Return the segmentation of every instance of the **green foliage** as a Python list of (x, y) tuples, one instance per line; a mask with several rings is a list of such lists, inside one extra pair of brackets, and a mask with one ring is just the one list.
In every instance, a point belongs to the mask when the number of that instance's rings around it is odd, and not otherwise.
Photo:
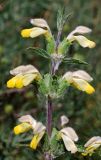
[(41, 93), (47, 97), (48, 96), (49, 96), (54, 99), (55, 97), (55, 99), (60, 97), (63, 96), (65, 91), (69, 85), (68, 83), (61, 78), (57, 77), (54, 77), (54, 78), (50, 75), (52, 74), (47, 74), (43, 76), (45, 77), (44, 78), (40, 80), (39, 85), (39, 89), (40, 93)]
[(64, 154), (65, 153), (65, 149), (63, 143), (64, 142), (59, 141), (57, 138), (58, 131), (54, 128), (53, 129), (51, 138), (50, 143), (51, 149), (50, 147), (51, 153), (52, 153), (54, 158), (56, 158)]
[(79, 59), (71, 58), (65, 58), (64, 57), (63, 62), (70, 64), (82, 64), (87, 65), (88, 63)]
[(65, 153), (65, 149), (63, 143), (64, 142), (60, 142), (62, 141), (57, 139), (58, 130), (55, 128), (53, 128), (52, 133), (50, 140), (50, 144), (49, 141), (47, 134), (46, 133), (43, 146), (43, 150), (44, 152), (48, 152), (52, 153), (53, 158), (56, 158), (64, 154)]
[(53, 54), (55, 49), (55, 42), (53, 37), (50, 37), (47, 42), (47, 47), (46, 47), (48, 54)]
[(27, 49), (31, 49), (35, 55), (36, 54), (37, 54), (45, 58), (49, 59), (50, 57), (50, 56), (45, 50), (41, 48), (30, 47)]
[(64, 39), (59, 45), (58, 49), (58, 53), (61, 54), (65, 55), (67, 52), (70, 46), (70, 41), (69, 43), (65, 37)]
[(63, 27), (65, 24), (67, 20), (71, 15), (71, 13), (67, 14), (67, 12), (65, 8), (61, 8), (58, 10), (57, 19), (57, 27), (58, 31), (60, 31), (64, 28)]

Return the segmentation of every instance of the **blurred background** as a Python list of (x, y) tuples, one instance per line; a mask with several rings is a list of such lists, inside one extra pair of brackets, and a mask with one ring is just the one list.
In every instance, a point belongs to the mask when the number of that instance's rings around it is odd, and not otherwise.
[[(59, 121), (59, 117), (63, 114), (67, 115), (70, 120), (69, 125), (75, 128), (80, 138), (80, 143), (84, 144), (90, 137), (95, 136), (101, 136), (101, 44), (100, 46), (101, 38), (101, 1), (99, 0), (44, 0), (0, 0), (0, 160), (27, 160), (34, 160), (38, 159), (42, 160), (42, 156), (39, 150), (34, 152), (25, 146), (16, 143), (23, 141), (25, 135), (20, 136), (14, 136), (13, 131), (13, 127), (16, 125), (18, 117), (25, 114), (30, 114), (38, 120), (40, 120), (45, 124), (45, 105), (43, 100), (39, 97), (35, 91), (32, 86), (30, 86), (20, 90), (11, 89), (7, 89), (6, 84), (7, 80), (11, 77), (9, 74), (9, 70), (19, 65), (24, 64), (32, 64), (38, 68), (41, 73), (48, 73), (48, 62), (42, 58), (34, 54), (30, 52), (32, 51), (25, 49), (30, 46), (34, 46), (41, 47), (45, 49), (45, 41), (43, 37), (39, 37), (35, 39), (23, 39), (20, 35), (20, 29), (25, 28), (32, 27), (29, 22), (30, 18), (42, 18), (46, 19), (51, 28), (54, 35), (56, 36), (57, 32), (56, 23), (57, 11), (60, 6), (65, 6), (67, 9), (67, 13), (72, 12), (72, 16), (64, 27), (64, 37), (77, 26), (80, 25), (84, 25), (92, 28), (93, 32), (89, 35), (90, 39), (96, 41), (96, 47), (93, 49), (83, 49), (76, 44), (73, 45), (70, 50), (69, 55), (74, 57), (85, 61), (89, 63), (89, 65), (64, 65), (60, 66), (60, 74), (62, 74), (66, 71), (70, 69), (84, 69), (94, 78), (93, 85), (97, 91), (92, 95), (86, 95), (86, 94), (71, 88), (67, 91), (65, 97), (59, 100), (54, 103), (54, 114), (53, 112), (54, 121), (53, 125)], [(62, 160), (87, 160), (101, 160), (101, 150), (99, 150), (91, 157), (84, 158), (79, 155), (72, 156), (69, 154), (62, 156)]]

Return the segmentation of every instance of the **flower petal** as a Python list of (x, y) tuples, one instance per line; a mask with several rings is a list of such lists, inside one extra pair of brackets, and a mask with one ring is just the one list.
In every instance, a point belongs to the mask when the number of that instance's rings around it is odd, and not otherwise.
[(33, 38), (34, 38), (40, 35), (48, 33), (47, 32), (47, 30), (37, 27), (34, 27), (30, 33), (30, 37)]
[(101, 137), (99, 136), (95, 136), (91, 138), (86, 142), (87, 143), (83, 146), (87, 147), (92, 144), (95, 143), (100, 140), (100, 144), (101, 142)]
[(10, 71), (10, 74), (15, 75), (21, 74), (25, 74), (38, 73), (39, 72), (34, 66), (29, 64), (30, 65), (21, 65), (17, 67)]
[(70, 72), (66, 72), (63, 77), (63, 80), (64, 78), (67, 82), (72, 83), (73, 75), (73, 73), (69, 71)]
[(85, 26), (77, 26), (74, 31), (75, 31), (75, 33), (85, 34), (86, 33), (90, 33), (92, 30), (89, 28)]
[(19, 89), (23, 87), (23, 75), (18, 75), (17, 74), (16, 79), (15, 87)]
[(37, 134), (42, 132), (45, 131), (46, 127), (40, 122), (37, 122), (35, 128), (34, 129), (34, 133)]
[(74, 79), (75, 78), (79, 78), (85, 80), (89, 82), (93, 80), (93, 79), (88, 73), (83, 70), (77, 70), (79, 71), (74, 71), (73, 74)]
[(30, 124), (26, 123), (22, 123), (20, 124), (15, 127), (14, 128), (14, 133), (17, 135), (21, 133), (22, 133), (26, 132), (32, 128)]
[(68, 117), (64, 115), (62, 115), (61, 118), (61, 126), (62, 126), (66, 125), (69, 121)]
[(30, 34), (32, 30), (32, 28), (30, 29), (25, 29), (21, 30), (21, 36), (24, 38), (29, 38), (30, 36)]
[(20, 122), (24, 122), (22, 123), (26, 122), (29, 123), (32, 127), (34, 129), (36, 125), (37, 121), (30, 115), (24, 115), (26, 116), (22, 116), (18, 119), (19, 121)]
[(45, 132), (44, 131), (39, 134), (35, 134), (30, 144), (30, 147), (35, 150), (37, 147)]
[(71, 151), (71, 153), (73, 153), (77, 152), (77, 148), (73, 141), (67, 136), (62, 133), (61, 136), (63, 140), (65, 146), (67, 150), (67, 151)]
[(90, 33), (92, 30), (89, 28), (85, 26), (78, 26), (71, 32), (70, 33), (67, 37), (68, 40), (72, 40), (75, 33), (85, 34), (86, 33)]
[(74, 141), (78, 141), (78, 136), (73, 128), (69, 127), (66, 127), (62, 129), (61, 132), (67, 136), (72, 140)]
[(10, 88), (14, 88), (15, 86), (16, 81), (16, 77), (11, 78), (8, 82), (7, 80), (7, 87)]
[(44, 19), (40, 18), (36, 19), (38, 18), (34, 19), (31, 19), (30, 22), (31, 24), (39, 27), (45, 28), (45, 27), (49, 29), (49, 27), (47, 23)]
[(10, 88), (14, 88), (14, 87), (19, 89), (23, 87), (23, 83), (22, 79), (23, 81), (23, 77), (20, 73), (19, 75), (17, 75), (11, 79), (7, 82), (7, 87)]
[(85, 47), (94, 48), (96, 46), (95, 42), (92, 41), (81, 35), (77, 36), (74, 36), (74, 38), (81, 46), (85, 48)]
[(27, 74), (23, 76), (23, 85), (26, 86), (30, 84), (37, 76), (37, 74)]
[(82, 79), (74, 78), (73, 77), (73, 81), (72, 85), (76, 87), (78, 89), (82, 91), (84, 91), (88, 94), (91, 94), (95, 92), (95, 90), (89, 83)]

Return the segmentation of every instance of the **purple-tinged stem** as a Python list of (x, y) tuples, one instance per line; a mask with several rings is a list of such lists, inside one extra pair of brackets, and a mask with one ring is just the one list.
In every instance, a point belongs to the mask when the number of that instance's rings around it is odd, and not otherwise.
[[(52, 132), (52, 100), (50, 96), (48, 95), (46, 102), (47, 115), (46, 128), (48, 136), (50, 139)], [(60, 61), (58, 65), (57, 62), (54, 60), (51, 61), (51, 66), (50, 70), (51, 76), (54, 76), (56, 71), (57, 69), (58, 71), (58, 67), (60, 63)], [(60, 38), (61, 36), (62, 30), (58, 32), (56, 43), (56, 54), (58, 54), (58, 46), (60, 42)], [(46, 154), (45, 152), (45, 160), (53, 160), (53, 158), (51, 154), (52, 153), (47, 152)]]
[(47, 130), (47, 133), (49, 137), (51, 137), (52, 127), (52, 101), (50, 97), (48, 95), (47, 100), (47, 128), (46, 126)]

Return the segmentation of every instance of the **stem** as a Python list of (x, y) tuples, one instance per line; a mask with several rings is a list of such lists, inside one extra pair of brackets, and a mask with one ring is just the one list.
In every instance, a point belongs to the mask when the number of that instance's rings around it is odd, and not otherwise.
[(49, 137), (51, 137), (52, 127), (52, 101), (50, 97), (48, 95), (47, 100), (47, 105), (46, 103), (47, 107), (47, 128), (46, 126), (47, 130), (47, 133)]
[[(47, 115), (46, 124), (47, 122), (46, 127), (47, 132), (49, 139), (51, 137), (52, 129), (52, 101), (50, 97), (48, 95), (46, 102)], [(47, 152), (46, 154), (45, 152), (45, 160), (53, 160), (53, 158), (51, 154), (52, 153)]]
[[(46, 123), (46, 127), (48, 138), (51, 138), (52, 128), (52, 100), (50, 96), (48, 94), (46, 101), (47, 116)], [(54, 76), (56, 71), (57, 69), (58, 71), (58, 67), (60, 63), (60, 61), (58, 65), (57, 63), (55, 60), (51, 60), (51, 66), (50, 70), (51, 76)], [(58, 32), (56, 43), (56, 49), (55, 47), (56, 51), (56, 54), (58, 54), (58, 46), (60, 42), (60, 38), (61, 36), (62, 30)], [(45, 152), (45, 160), (53, 160), (53, 158), (51, 154), (52, 153), (47, 152), (46, 154)]]
[[(52, 129), (52, 100), (50, 96), (48, 94), (46, 101), (47, 116), (46, 121), (46, 126), (47, 134), (49, 138), (51, 137)], [(51, 67), (50, 72), (52, 76), (55, 75), (55, 69), (54, 71), (55, 66), (54, 62), (51, 62)], [(46, 154), (45, 152), (45, 160), (53, 160), (53, 158), (51, 154), (52, 153), (47, 152)]]

